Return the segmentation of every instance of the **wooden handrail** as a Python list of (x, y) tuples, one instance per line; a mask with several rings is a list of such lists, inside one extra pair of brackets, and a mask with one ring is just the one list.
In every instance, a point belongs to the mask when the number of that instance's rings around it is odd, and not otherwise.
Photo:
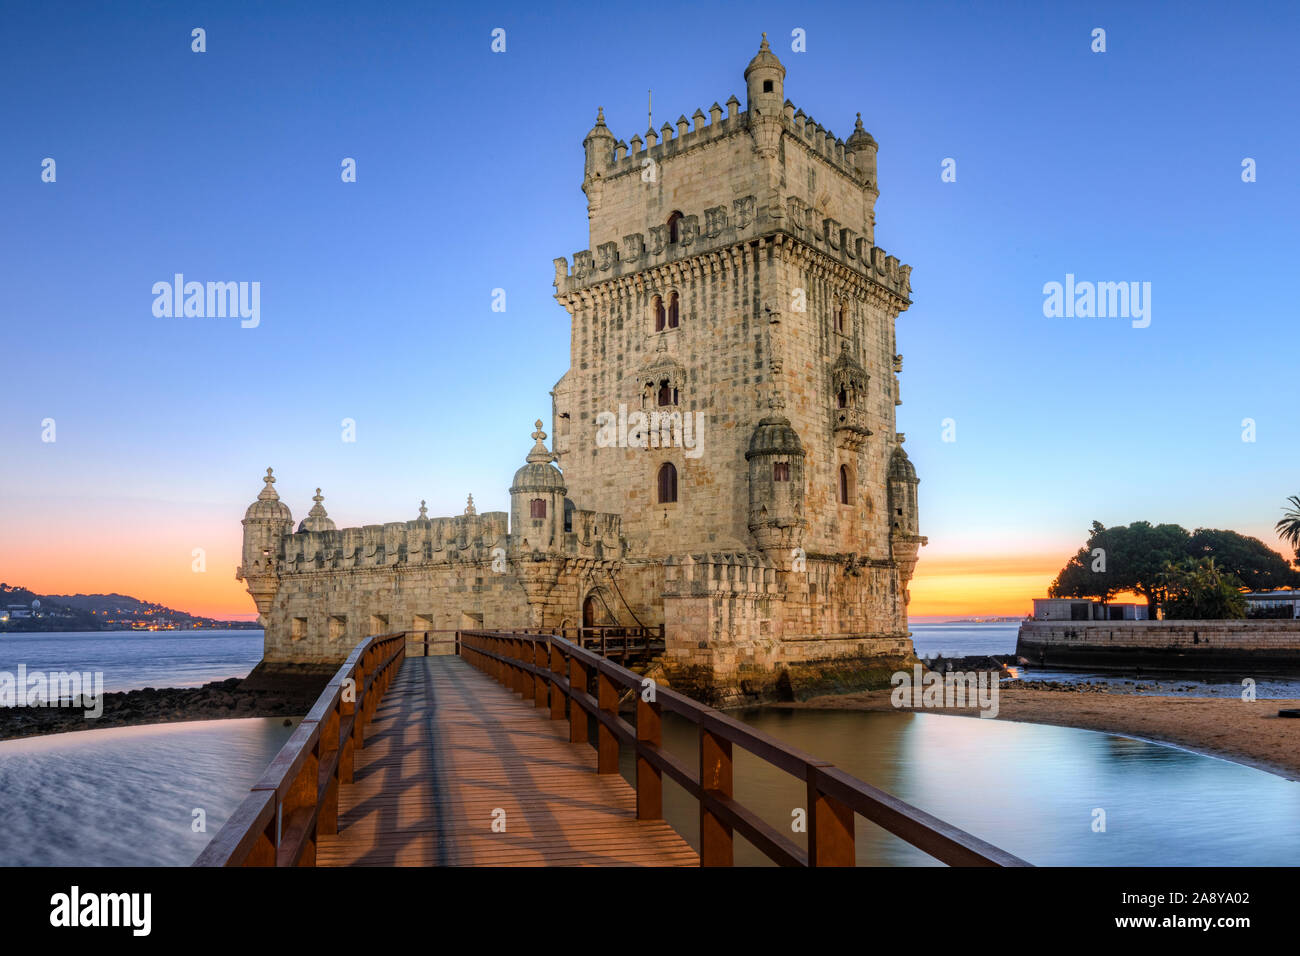
[[(467, 661), (540, 707), (548, 707), (551, 720), (569, 718), (571, 742), (587, 743), (589, 720), (596, 724), (597, 773), (617, 773), (620, 743), (633, 749), (638, 819), (662, 819), (662, 779), (665, 774), (699, 802), (701, 866), (731, 866), (736, 832), (779, 865), (801, 866), (855, 866), (855, 816), (862, 816), (942, 862), (956, 866), (1026, 866), (1030, 864), (816, 758), (716, 710), (651, 681), (555, 632), (530, 631), (462, 630), (458, 636), (458, 651)], [(807, 850), (734, 799), (733, 747), (739, 747), (807, 784)], [(662, 748), (662, 712), (674, 712), (697, 726), (700, 740), (698, 769), (693, 769)], [(629, 723), (618, 714), (619, 696), (628, 689), (636, 692), (635, 724)]]
[(358, 643), (247, 796), (194, 862), (193, 866), (315, 866), (318, 836), (337, 833), (339, 787), (353, 780), (356, 751), (364, 747), (364, 730), (404, 659), (408, 631), (369, 637)]

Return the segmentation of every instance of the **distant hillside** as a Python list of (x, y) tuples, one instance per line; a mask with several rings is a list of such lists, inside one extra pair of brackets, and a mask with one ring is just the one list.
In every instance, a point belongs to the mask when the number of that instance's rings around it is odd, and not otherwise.
[(255, 629), (261, 626), (251, 622), (224, 621), (196, 616), (161, 605), (120, 594), (41, 595), (21, 587), (0, 583), (0, 632), (125, 630), (164, 629)]

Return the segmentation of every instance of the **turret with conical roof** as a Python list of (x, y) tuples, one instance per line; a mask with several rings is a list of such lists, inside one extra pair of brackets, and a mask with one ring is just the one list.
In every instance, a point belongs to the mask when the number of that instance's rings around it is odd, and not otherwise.
[(784, 101), (783, 83), (786, 71), (778, 58), (771, 51), (764, 31), (758, 52), (750, 62), (744, 73), (747, 86), (747, 110), (751, 112), (751, 118), (756, 109), (762, 115), (776, 117), (781, 114)]
[(762, 419), (753, 431), (745, 455), (749, 472), (749, 529), (759, 547), (778, 568), (787, 569), (792, 565), (793, 549), (801, 547), (806, 523), (804, 512), (805, 480), (805, 451), (802, 443), (788, 419), (781, 415), (772, 415)]
[(321, 493), (321, 488), (318, 487), (312, 499), (314, 503), (307, 516), (298, 526), (298, 531), (321, 532), (336, 530), (335, 523), (328, 516), (323, 506), (323, 497)]
[(864, 189), (878, 197), (878, 187), (876, 179), (878, 144), (871, 135), (863, 126), (860, 111), (856, 119), (854, 131), (845, 143), (845, 152), (855, 166), (863, 175), (865, 181)]
[(583, 189), (591, 196), (590, 186), (604, 175), (612, 161), (615, 138), (606, 125), (603, 113), (603, 107), (598, 107), (597, 117), (593, 127), (583, 140), (585, 157)]
[(282, 553), (284, 536), (292, 532), (293, 523), (291, 511), (280, 499), (274, 487), (275, 479), (272, 469), (268, 467), (262, 488), (256, 499), (247, 509), (243, 522), (243, 562), (236, 574), (236, 579), (246, 581), (249, 594), (253, 597), (260, 615), (266, 615), (279, 585), (278, 563)]
[(535, 422), (534, 445), (526, 458), (526, 462), (515, 474), (510, 488), (511, 502), (510, 536), (512, 545), (529, 551), (558, 549), (562, 542), (563, 502), (567, 491), (563, 475), (553, 463), (554, 456), (544, 445), (545, 435), (540, 418)]

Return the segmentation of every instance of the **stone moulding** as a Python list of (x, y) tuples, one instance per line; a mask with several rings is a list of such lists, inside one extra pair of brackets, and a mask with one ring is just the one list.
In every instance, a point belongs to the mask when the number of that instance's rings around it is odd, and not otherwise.
[(578, 265), (585, 253), (576, 253), (574, 272), (569, 274), (567, 259), (556, 258), (555, 298), (571, 313), (585, 304), (608, 301), (608, 297), (624, 297), (655, 288), (669, 288), (687, 275), (696, 276), (711, 273), (768, 250), (807, 271), (812, 276), (823, 276), (840, 280), (851, 292), (883, 305), (894, 318), (911, 305), (910, 267), (872, 246), (866, 259), (849, 260), (840, 250), (841, 259), (784, 228), (750, 238), (719, 243), (716, 247), (696, 249), (693, 254), (653, 265), (640, 265), (635, 272), (623, 272), (624, 260), (614, 259), (607, 275), (600, 275), (593, 269), (580, 273)]

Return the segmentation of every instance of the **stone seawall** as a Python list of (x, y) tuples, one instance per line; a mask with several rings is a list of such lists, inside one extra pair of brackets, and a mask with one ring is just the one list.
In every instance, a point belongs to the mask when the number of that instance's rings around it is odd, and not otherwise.
[(1037, 666), (1071, 668), (1122, 668), (1141, 667), (1188, 671), (1236, 672), (1248, 668), (1300, 673), (1300, 621), (1240, 621), (1026, 622), (1020, 626), (1016, 654)]
[(701, 702), (722, 709), (740, 708), (770, 701), (799, 701), (822, 695), (848, 693), (889, 687), (891, 675), (900, 670), (909, 671), (917, 661), (908, 636), (862, 637), (835, 638), (812, 637), (721, 648), (711, 648), (711, 656), (696, 663), (688, 656), (673, 653), (671, 645), (663, 662), (663, 673), (671, 687)]

